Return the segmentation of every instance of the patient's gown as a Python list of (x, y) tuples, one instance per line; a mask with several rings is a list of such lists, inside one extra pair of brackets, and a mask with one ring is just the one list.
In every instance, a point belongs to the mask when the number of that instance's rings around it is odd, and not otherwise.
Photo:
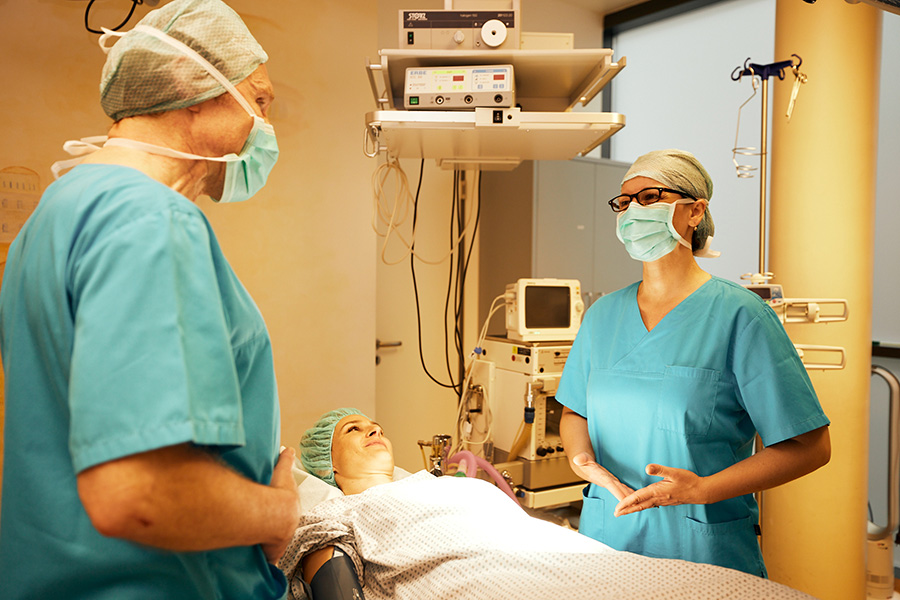
[(403, 600), (476, 598), (481, 599), (608, 599), (623, 600), (656, 597), (671, 599), (798, 599), (811, 597), (771, 581), (726, 568), (669, 559), (654, 559), (616, 550), (567, 528), (530, 517), (492, 483), (473, 478), (435, 477), (423, 471), (402, 480), (369, 488), (366, 492), (327, 500), (304, 514), (299, 527), (280, 565), (290, 579), (290, 598), (304, 598), (299, 564), (304, 554), (327, 545), (337, 545), (354, 560), (367, 600)]

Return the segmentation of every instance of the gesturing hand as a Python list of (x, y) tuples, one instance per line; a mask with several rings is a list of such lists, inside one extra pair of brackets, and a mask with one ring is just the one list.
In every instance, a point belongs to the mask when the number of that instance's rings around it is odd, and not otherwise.
[(648, 464), (645, 470), (648, 475), (661, 477), (662, 479), (632, 493), (625, 498), (621, 498), (614, 511), (616, 517), (654, 507), (698, 503), (702, 503), (702, 488), (703, 478), (688, 470), (668, 467), (656, 464)]
[(572, 458), (572, 462), (580, 470), (579, 474), (585, 479), (590, 482), (605, 488), (619, 500), (621, 501), (633, 492), (632, 488), (622, 483), (607, 470), (594, 461), (587, 453), (580, 453)]

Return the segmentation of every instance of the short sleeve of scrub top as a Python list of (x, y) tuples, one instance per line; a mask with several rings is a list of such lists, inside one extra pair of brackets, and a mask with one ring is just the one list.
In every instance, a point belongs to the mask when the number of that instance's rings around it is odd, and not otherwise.
[[(120, 211), (130, 201), (140, 205), (140, 198), (122, 198), (117, 207), (97, 207), (96, 211), (110, 210), (109, 215), (93, 214), (88, 222), (92, 229), (79, 232), (74, 261), (70, 265), (71, 304), (76, 316), (69, 388), (71, 419), (70, 446), (76, 471), (117, 457), (187, 441), (205, 445), (242, 445), (245, 441), (241, 415), (241, 397), (205, 218), (194, 205), (166, 188), (152, 192), (159, 199), (144, 210), (132, 210), (125, 220)], [(146, 196), (147, 185), (136, 189)]]

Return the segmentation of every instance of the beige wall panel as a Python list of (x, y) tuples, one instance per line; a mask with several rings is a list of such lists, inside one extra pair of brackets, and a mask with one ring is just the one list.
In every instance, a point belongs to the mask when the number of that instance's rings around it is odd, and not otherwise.
[(871, 338), (871, 323), (877, 112), (881, 14), (870, 7), (839, 2), (804, 3), (778, 0), (776, 15), (776, 60), (787, 60), (793, 52), (804, 59), (800, 70), (810, 78), (800, 90), (791, 122), (784, 117), (794, 76), (788, 72), (784, 82), (775, 81), (771, 154), (770, 269), (789, 297), (846, 298), (850, 304), (849, 321), (824, 325), (788, 325), (788, 332), (795, 343), (843, 346), (848, 360), (844, 370), (810, 374), (831, 425), (832, 457), (830, 464), (810, 476), (763, 494), (763, 552), (772, 578), (827, 600), (865, 597), (865, 531)]

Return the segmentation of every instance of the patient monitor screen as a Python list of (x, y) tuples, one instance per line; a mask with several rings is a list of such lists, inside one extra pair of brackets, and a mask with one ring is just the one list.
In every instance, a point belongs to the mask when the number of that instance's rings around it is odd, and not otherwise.
[(525, 326), (529, 329), (564, 328), (568, 328), (570, 324), (570, 291), (568, 286), (527, 286), (525, 290)]

